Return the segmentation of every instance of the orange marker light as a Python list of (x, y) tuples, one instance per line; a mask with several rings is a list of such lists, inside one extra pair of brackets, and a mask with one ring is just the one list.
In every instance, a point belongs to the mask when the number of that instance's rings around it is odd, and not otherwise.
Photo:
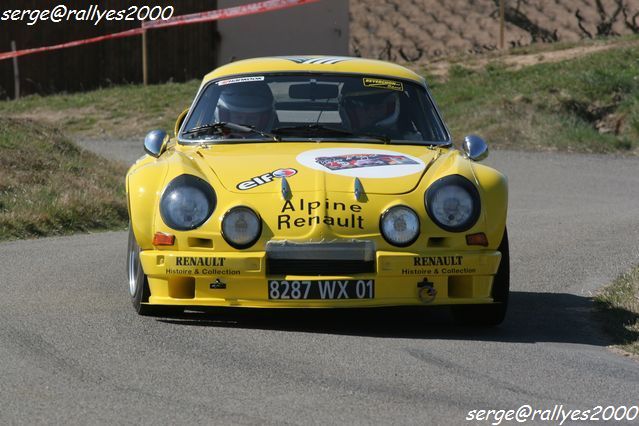
[(161, 232), (156, 232), (153, 239), (153, 245), (158, 246), (170, 246), (174, 245), (175, 240), (175, 236)]
[(484, 246), (484, 247), (488, 246), (488, 240), (485, 234), (483, 233), (478, 233), (474, 234), (466, 235), (466, 241), (468, 245), (475, 245)]

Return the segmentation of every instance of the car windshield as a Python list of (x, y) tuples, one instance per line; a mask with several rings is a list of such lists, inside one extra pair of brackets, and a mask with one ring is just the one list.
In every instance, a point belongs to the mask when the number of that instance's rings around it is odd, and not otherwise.
[(421, 144), (448, 144), (449, 136), (425, 88), (417, 84), (403, 80), (378, 77), (322, 74), (318, 75), (306, 74), (302, 75), (251, 75), (215, 81), (204, 88), (182, 129), (180, 140), (184, 143), (192, 143), (252, 140), (276, 141), (299, 140), (362, 140), (382, 143), (405, 142)]

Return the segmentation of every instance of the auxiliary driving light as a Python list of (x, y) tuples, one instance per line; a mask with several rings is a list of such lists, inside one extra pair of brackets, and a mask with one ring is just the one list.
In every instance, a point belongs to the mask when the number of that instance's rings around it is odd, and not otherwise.
[(247, 207), (242, 206), (238, 207), (234, 207), (225, 214), (222, 220), (222, 236), (228, 244), (235, 248), (242, 249), (250, 247), (258, 240), (261, 234), (261, 219), (253, 210)]
[(408, 246), (415, 242), (420, 232), (420, 225), (419, 218), (415, 212), (410, 208), (406, 206), (394, 206), (385, 211), (381, 216), (380, 225), (381, 232), (386, 241), (393, 245), (400, 247)]

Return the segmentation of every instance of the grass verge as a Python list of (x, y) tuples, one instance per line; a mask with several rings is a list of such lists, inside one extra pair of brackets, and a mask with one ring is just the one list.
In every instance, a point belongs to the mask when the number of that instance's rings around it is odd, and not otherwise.
[(483, 70), (473, 70), (456, 64), (451, 68), (448, 81), (434, 82), (433, 91), (454, 134), (458, 137), (472, 133), (481, 134), (493, 146), (533, 150), (553, 150), (602, 153), (637, 153), (639, 137), (639, 48), (619, 48), (591, 54), (579, 58), (556, 63), (537, 64), (513, 71), (497, 62), (489, 63)]
[(0, 113), (4, 116), (31, 119), (54, 124), (76, 138), (99, 139), (129, 139), (142, 137), (150, 130), (157, 128), (172, 130), (177, 117), (184, 109), (189, 107), (199, 87), (199, 82), (193, 81), (185, 83), (170, 83), (145, 87), (141, 85), (120, 85), (86, 92), (70, 94), (60, 94), (47, 96), (31, 95), (16, 101), (0, 101)]
[[(480, 134), (494, 147), (530, 150), (555, 150), (576, 152), (637, 154), (639, 149), (639, 50), (621, 43), (613, 48), (557, 63), (541, 63), (514, 70), (501, 62), (508, 53), (479, 69), (457, 63), (451, 66), (446, 80), (434, 76), (430, 79), (434, 94), (457, 142), (470, 133)], [(44, 97), (30, 96), (20, 100), (0, 102), (0, 115), (36, 119), (55, 123), (75, 137), (105, 139), (140, 138), (153, 128), (172, 130), (176, 116), (190, 104), (199, 84), (193, 81), (184, 84), (172, 83), (145, 87), (137, 85), (118, 86), (79, 94), (64, 94)], [(557, 48), (553, 44), (534, 47), (552, 52)]]
[(65, 234), (81, 231), (112, 229), (125, 226), (128, 219), (124, 190), (124, 178), (126, 167), (106, 160), (79, 148), (54, 127), (23, 119), (0, 118), (0, 203), (0, 239), (4, 240)]
[(595, 298), (595, 303), (602, 318), (601, 323), (608, 334), (617, 342), (622, 342), (617, 346), (622, 350), (639, 356), (639, 265), (633, 269), (625, 273), (603, 289)]

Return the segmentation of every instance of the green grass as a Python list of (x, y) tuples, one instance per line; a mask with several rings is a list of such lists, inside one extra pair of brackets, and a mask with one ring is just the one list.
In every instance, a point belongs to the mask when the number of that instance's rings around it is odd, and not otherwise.
[(606, 331), (611, 335), (616, 342), (620, 342), (619, 347), (628, 352), (639, 355), (639, 266), (617, 278), (613, 283), (603, 289), (595, 298), (596, 305), (602, 317), (601, 323)]
[[(630, 47), (616, 47), (564, 62), (532, 65), (519, 70), (510, 69), (497, 60), (478, 70), (465, 67), (459, 63), (452, 65), (447, 80), (430, 79), (433, 92), (456, 141), (471, 133), (482, 135), (493, 148), (503, 147), (528, 150), (556, 150), (572, 152), (619, 153), (637, 153), (639, 146), (639, 49)], [(79, 94), (65, 94), (45, 97), (30, 96), (20, 100), (0, 102), (0, 114), (4, 116), (29, 117), (55, 123), (76, 138), (140, 138), (151, 129), (160, 128), (171, 131), (178, 114), (191, 103), (199, 83), (193, 81), (182, 84), (173, 83), (146, 87), (135, 85), (118, 86)], [(550, 52), (556, 48), (552, 45), (545, 45)], [(583, 42), (587, 46), (595, 42)]]
[(193, 81), (185, 83), (169, 83), (155, 86), (129, 85), (115, 86), (81, 93), (44, 96), (34, 95), (25, 97), (17, 101), (0, 101), (0, 115), (5, 116), (35, 119), (55, 124), (69, 134), (77, 137), (92, 138), (138, 138), (145, 135), (150, 130), (157, 128), (172, 130), (178, 115), (189, 106), (199, 86), (199, 82)]
[(433, 92), (454, 135), (458, 138), (471, 133), (481, 134), (493, 146), (523, 149), (547, 149), (584, 152), (630, 152), (636, 150), (639, 137), (639, 49), (624, 48), (610, 50), (559, 63), (538, 64), (518, 70), (509, 70), (498, 62), (490, 63), (484, 70), (476, 71), (455, 64), (451, 69), (447, 80), (432, 83)]
[(111, 229), (125, 226), (128, 219), (124, 190), (125, 166), (108, 161), (81, 149), (54, 127), (23, 119), (0, 118), (0, 203), (0, 236), (2, 240), (66, 234), (82, 231)]

